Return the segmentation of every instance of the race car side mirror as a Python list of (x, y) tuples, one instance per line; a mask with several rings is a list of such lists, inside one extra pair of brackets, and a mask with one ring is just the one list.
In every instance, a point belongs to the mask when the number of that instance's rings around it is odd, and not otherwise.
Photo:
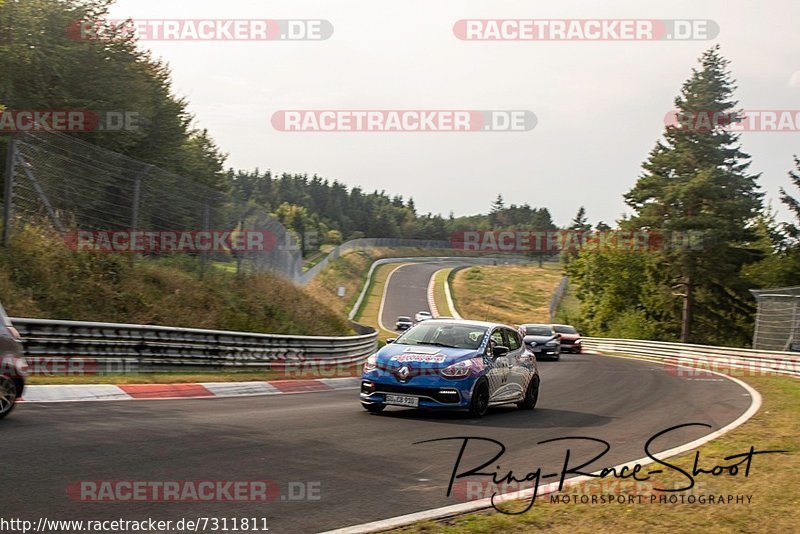
[(494, 358), (495, 357), (503, 356), (505, 355), (509, 352), (509, 348), (507, 346), (497, 345), (495, 346), (494, 346), (492, 350)]
[(395, 342), (397, 338), (388, 338), (386, 341), (387, 344), (391, 344)]

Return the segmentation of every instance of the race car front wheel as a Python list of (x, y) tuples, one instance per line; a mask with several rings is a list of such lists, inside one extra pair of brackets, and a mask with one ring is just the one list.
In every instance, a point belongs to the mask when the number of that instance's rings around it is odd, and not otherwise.
[(0, 419), (1, 419), (10, 413), (13, 409), (16, 403), (17, 397), (17, 389), (16, 385), (12, 379), (6, 376), (0, 376)]
[(469, 411), (470, 417), (479, 418), (486, 414), (488, 410), (490, 396), (488, 383), (484, 380), (481, 380), (475, 387), (470, 404)]

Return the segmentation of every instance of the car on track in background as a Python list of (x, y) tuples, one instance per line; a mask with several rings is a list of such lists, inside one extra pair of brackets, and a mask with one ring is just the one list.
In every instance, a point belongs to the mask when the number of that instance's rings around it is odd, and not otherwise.
[(12, 324), (1, 304), (0, 306), (0, 420), (8, 415), (14, 408), (17, 400), (21, 397), (25, 386), (25, 378), (28, 366), (23, 356), (22, 347), (19, 334)]
[(416, 325), (369, 357), (364, 365), (362, 376), (360, 398), (363, 407), (370, 412), (379, 412), (392, 405), (422, 409), (443, 410), (466, 410), (474, 417), (482, 417), (490, 406), (514, 403), (521, 409), (534, 409), (538, 398), (540, 379), (535, 357), (525, 346), (518, 331), (504, 324), (450, 319), (430, 319)]
[(570, 325), (554, 324), (552, 326), (556, 332), (560, 334), (561, 348), (563, 352), (570, 352), (580, 354), (582, 351), (582, 342), (580, 333), (578, 332), (576, 328)]
[(522, 324), (519, 329), (523, 337), (523, 341), (536, 356), (538, 358), (550, 358), (554, 360), (559, 360), (561, 351), (560, 335), (555, 330), (552, 325), (546, 324)]
[(427, 320), (432, 319), (432, 315), (430, 312), (426, 311), (420, 311), (416, 313), (415, 317), (415, 321), (418, 323)]
[(398, 316), (395, 326), (396, 330), (400, 331), (402, 330), (406, 330), (414, 325), (414, 321), (412, 321), (411, 317), (407, 316)]

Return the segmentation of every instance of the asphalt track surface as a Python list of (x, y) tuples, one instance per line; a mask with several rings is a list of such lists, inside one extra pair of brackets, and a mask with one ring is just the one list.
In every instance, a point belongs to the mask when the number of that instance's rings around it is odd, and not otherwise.
[(427, 290), (431, 276), (440, 269), (468, 265), (470, 263), (458, 262), (431, 262), (429, 263), (410, 263), (394, 269), (389, 280), (381, 321), (386, 328), (393, 329), (398, 316), (404, 315), (413, 318), (418, 311), (431, 311), (427, 300)]
[[(591, 458), (601, 450), (596, 444), (582, 441), (537, 444), (551, 438), (586, 436), (607, 440), (612, 450), (585, 469), (590, 471), (644, 457), (644, 444), (651, 435), (674, 425), (697, 422), (711, 424), (711, 429), (692, 427), (668, 434), (654, 443), (653, 451), (661, 451), (690, 441), (728, 424), (744, 412), (752, 401), (744, 389), (733, 382), (715, 377), (700, 380), (685, 377), (656, 363), (585, 354), (564, 356), (559, 362), (541, 362), (542, 387), (538, 407), (531, 412), (509, 407), (492, 408), (485, 418), (476, 421), (460, 414), (427, 414), (394, 407), (374, 416), (361, 409), (355, 390), (273, 396), (212, 399), (44, 404), (23, 404), (0, 425), (3, 455), (2, 482), (4, 488), (2, 517), (101, 520), (150, 518), (175, 521), (185, 517), (265, 518), (271, 532), (317, 532), (463, 502), (466, 494), (457, 487), (453, 496), (445, 495), (461, 441), (445, 441), (415, 445), (418, 441), (461, 436), (485, 437), (501, 441), (508, 450), (497, 463), (521, 476), (542, 466), (544, 473), (559, 473), (568, 447), (574, 460)], [(282, 493), (271, 502), (157, 503), (131, 502), (95, 503), (76, 502), (66, 493), (69, 484), (84, 480), (186, 481), (275, 480)], [(393, 276), (388, 303), (399, 291), (412, 312), (427, 308), (425, 277), (437, 269), (421, 264), (410, 281)], [(495, 447), (472, 442), (462, 460), (462, 468), (475, 467), (495, 454)], [(287, 492), (290, 481), (319, 484), (319, 500), (290, 500)]]

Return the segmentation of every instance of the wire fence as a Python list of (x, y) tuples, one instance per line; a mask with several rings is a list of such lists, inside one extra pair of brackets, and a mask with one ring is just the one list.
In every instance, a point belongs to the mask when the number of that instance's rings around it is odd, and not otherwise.
[(549, 319), (551, 322), (554, 321), (556, 313), (569, 283), (569, 280), (567, 276), (564, 276), (555, 290), (551, 298), (549, 306)]
[(105, 250), (103, 244), (111, 250), (154, 254), (178, 251), (198, 255), (204, 268), (211, 261), (229, 263), (238, 270), (273, 271), (295, 280), (302, 270), (302, 253), (295, 235), (257, 206), (240, 201), (229, 194), (203, 184), (192, 178), (177, 175), (155, 166), (60, 133), (19, 133), (10, 143), (6, 163), (3, 220), (3, 238), (6, 243), (19, 225), (28, 221), (44, 219), (65, 236), (65, 245)]
[(753, 343), (753, 348), (760, 350), (787, 351), (800, 352), (800, 287), (792, 287), (761, 290), (751, 290), (757, 300), (758, 306)]

